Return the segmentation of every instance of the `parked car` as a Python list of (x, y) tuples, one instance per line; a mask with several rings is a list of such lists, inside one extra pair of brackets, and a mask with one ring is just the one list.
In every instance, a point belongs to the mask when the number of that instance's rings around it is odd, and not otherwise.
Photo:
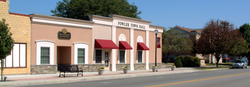
[(248, 68), (247, 63), (246, 61), (242, 60), (235, 60), (235, 61), (232, 65), (233, 70), (235, 68), (242, 68), (242, 69), (246, 68), (247, 69)]

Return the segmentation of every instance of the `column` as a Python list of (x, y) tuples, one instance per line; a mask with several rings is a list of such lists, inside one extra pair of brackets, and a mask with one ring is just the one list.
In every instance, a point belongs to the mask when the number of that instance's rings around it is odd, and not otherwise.
[(130, 70), (133, 71), (134, 71), (134, 51), (136, 48), (134, 46), (134, 29), (132, 28), (130, 28), (130, 46), (134, 49), (130, 50)]
[[(150, 51), (146, 50), (146, 70), (149, 70), (149, 52)], [(149, 47), (149, 30), (146, 30), (146, 46)]]
[[(116, 71), (116, 58), (117, 60), (116, 55), (116, 49), (112, 49), (112, 71)], [(116, 45), (116, 26), (112, 26), (112, 36), (111, 34), (112, 38), (112, 40)]]

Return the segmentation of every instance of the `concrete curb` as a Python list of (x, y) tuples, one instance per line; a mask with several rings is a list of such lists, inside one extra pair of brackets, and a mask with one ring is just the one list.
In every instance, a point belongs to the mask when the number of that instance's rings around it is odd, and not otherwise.
[(73, 82), (84, 81), (99, 80), (112, 79), (123, 78), (136, 77), (147, 76), (164, 75), (173, 74), (186, 73), (193, 72), (193, 70), (184, 70), (182, 71), (175, 71), (163, 72), (145, 73), (129, 74), (122, 74), (114, 75), (110, 75), (104, 76), (106, 75), (97, 76), (83, 77), (67, 78), (50, 79), (41, 80), (23, 81), (18, 81), (4, 82), (0, 82), (0, 86), (2, 87), (3, 86), (12, 86), (29, 85), (39, 85), (46, 84), (63, 83)]

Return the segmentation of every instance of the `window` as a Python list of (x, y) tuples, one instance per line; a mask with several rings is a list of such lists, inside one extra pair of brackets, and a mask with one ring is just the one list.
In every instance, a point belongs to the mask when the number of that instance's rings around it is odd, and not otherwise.
[(50, 57), (50, 48), (48, 47), (41, 47), (41, 64), (49, 64), (50, 63), (50, 59), (49, 61)]
[(138, 56), (137, 57), (138, 59), (138, 63), (142, 63), (142, 51), (138, 51)]
[(102, 63), (102, 50), (96, 50), (95, 54), (96, 52), (96, 57), (95, 60), (96, 58), (96, 63)]
[(8, 68), (19, 67), (26, 67), (27, 63), (25, 62), (27, 62), (27, 58), (26, 56), (27, 52), (26, 47), (27, 49), (26, 43), (14, 43), (14, 45), (8, 56), (6, 56), (6, 58), (4, 60), (4, 67)]
[(85, 57), (85, 49), (81, 48), (78, 48), (78, 63), (85, 63), (85, 59), (84, 61)]
[(87, 43), (79, 42), (75, 42), (74, 45), (74, 64), (88, 64), (88, 53), (89, 55), (88, 44)]
[(55, 52), (54, 51), (54, 47), (55, 49), (54, 44), (56, 42), (45, 40), (40, 40), (36, 41), (36, 65), (46, 64), (50, 65), (54, 65), (54, 58), (55, 60), (54, 56)]
[(125, 63), (125, 50), (120, 50), (119, 53), (120, 57), (119, 55), (120, 61), (118, 62), (122, 63)]

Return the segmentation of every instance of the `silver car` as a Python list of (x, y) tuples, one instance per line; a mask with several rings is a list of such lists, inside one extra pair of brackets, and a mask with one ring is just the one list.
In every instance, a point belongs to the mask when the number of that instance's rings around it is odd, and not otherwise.
[(248, 68), (247, 64), (248, 63), (243, 60), (236, 60), (232, 65), (233, 70), (235, 68), (242, 68), (242, 69), (246, 68), (247, 69)]

